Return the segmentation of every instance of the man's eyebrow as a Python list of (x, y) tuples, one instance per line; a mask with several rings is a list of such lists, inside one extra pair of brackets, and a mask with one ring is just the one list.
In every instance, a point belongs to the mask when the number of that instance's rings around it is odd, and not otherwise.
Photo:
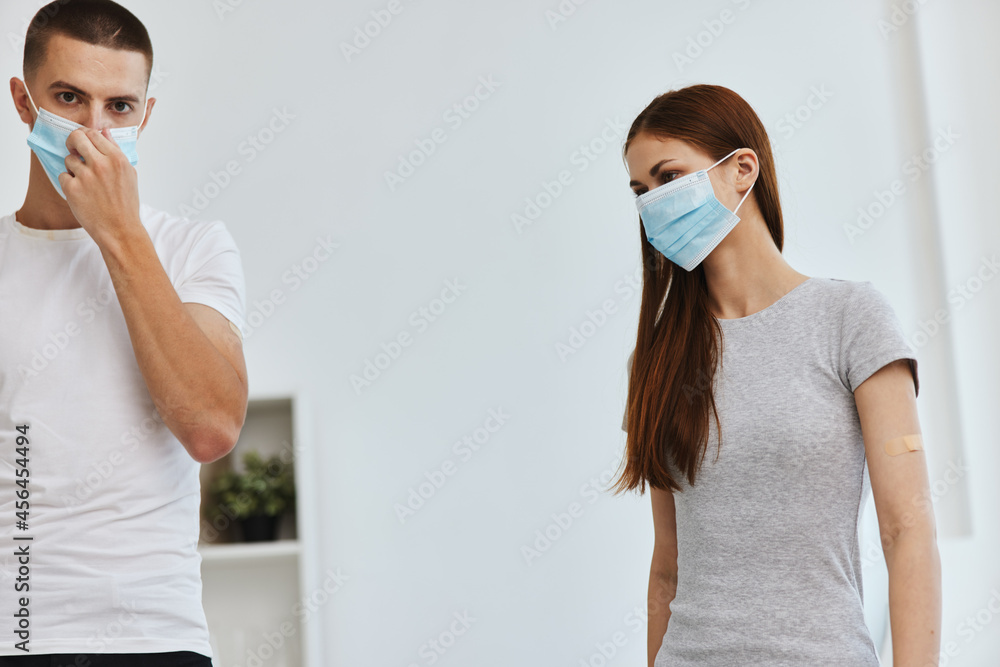
[[(73, 85), (63, 81), (57, 81), (50, 85), (49, 89), (65, 89), (70, 91), (77, 95), (86, 99), (92, 99), (90, 94), (83, 90)], [(119, 101), (130, 102), (136, 104), (140, 102), (139, 98), (133, 95), (121, 95), (109, 98), (109, 101), (115, 102)]]
[[(656, 173), (657, 173), (661, 166), (669, 162), (677, 160), (675, 158), (671, 158), (662, 160), (656, 164), (650, 169), (649, 173), (651, 177), (655, 177)], [(630, 187), (637, 185), (642, 185), (640, 182), (633, 180), (630, 183)]]

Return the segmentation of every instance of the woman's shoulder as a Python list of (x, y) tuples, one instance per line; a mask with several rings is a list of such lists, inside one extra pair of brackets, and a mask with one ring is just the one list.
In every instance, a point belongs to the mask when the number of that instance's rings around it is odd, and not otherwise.
[(854, 280), (826, 278), (823, 287), (829, 299), (840, 303), (842, 316), (855, 319), (873, 311), (887, 311), (891, 312), (894, 310), (887, 295), (869, 280)]
[(870, 281), (859, 281), (840, 278), (814, 276), (809, 280), (819, 292), (827, 295), (844, 299), (849, 299), (856, 290), (863, 289), (867, 286), (871, 286)]
[(858, 308), (866, 310), (874, 307), (878, 309), (889, 307), (887, 296), (870, 281), (866, 280), (855, 280), (827, 277), (813, 277), (810, 281), (813, 299), (821, 301), (824, 309), (828, 312), (833, 312), (840, 316), (850, 316), (852, 310)]

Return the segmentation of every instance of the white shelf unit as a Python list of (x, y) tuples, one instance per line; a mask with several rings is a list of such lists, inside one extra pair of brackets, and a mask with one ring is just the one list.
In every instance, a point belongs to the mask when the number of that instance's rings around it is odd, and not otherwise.
[[(250, 396), (244, 427), (234, 450), (220, 460), (202, 466), (202, 530), (198, 549), (202, 557), (203, 603), (208, 623), (216, 667), (241, 664), (261, 664), (270, 667), (320, 667), (322, 651), (319, 614), (305, 611), (309, 599), (321, 586), (316, 555), (318, 550), (313, 480), (313, 443), (309, 433), (304, 402), (299, 391), (278, 395)], [(278, 526), (277, 540), (269, 542), (240, 542), (240, 528), (226, 519), (213, 524), (204, 512), (212, 501), (208, 486), (214, 477), (230, 467), (241, 471), (243, 452), (256, 449), (265, 458), (277, 453), (293, 464), (296, 493), (296, 510), (284, 514)]]

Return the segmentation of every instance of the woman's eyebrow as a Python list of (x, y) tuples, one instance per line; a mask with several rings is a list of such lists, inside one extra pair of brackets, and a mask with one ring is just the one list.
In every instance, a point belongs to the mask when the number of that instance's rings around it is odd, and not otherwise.
[[(661, 166), (669, 162), (676, 161), (676, 158), (669, 158), (660, 161), (656, 164), (650, 169), (649, 173), (651, 177), (655, 177), (657, 173)], [(633, 180), (630, 183), (630, 187), (643, 184), (639, 182), (634, 180)]]
[(651, 177), (655, 177), (656, 173), (657, 173), (661, 166), (668, 162), (676, 161), (676, 158), (670, 158), (662, 160), (651, 168), (649, 173)]

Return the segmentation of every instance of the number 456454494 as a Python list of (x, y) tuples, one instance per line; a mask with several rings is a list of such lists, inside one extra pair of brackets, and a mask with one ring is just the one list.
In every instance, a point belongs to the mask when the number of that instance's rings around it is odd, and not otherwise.
[(15, 426), (19, 434), (16, 438), (16, 452), (18, 456), (16, 463), (17, 486), (21, 487), (15, 492), (18, 499), (16, 503), (18, 526), (25, 530), (28, 516), (29, 503), (28, 498), (30, 494), (28, 487), (29, 477), (28, 460), (29, 439), (27, 435), (29, 426), (24, 425)]

